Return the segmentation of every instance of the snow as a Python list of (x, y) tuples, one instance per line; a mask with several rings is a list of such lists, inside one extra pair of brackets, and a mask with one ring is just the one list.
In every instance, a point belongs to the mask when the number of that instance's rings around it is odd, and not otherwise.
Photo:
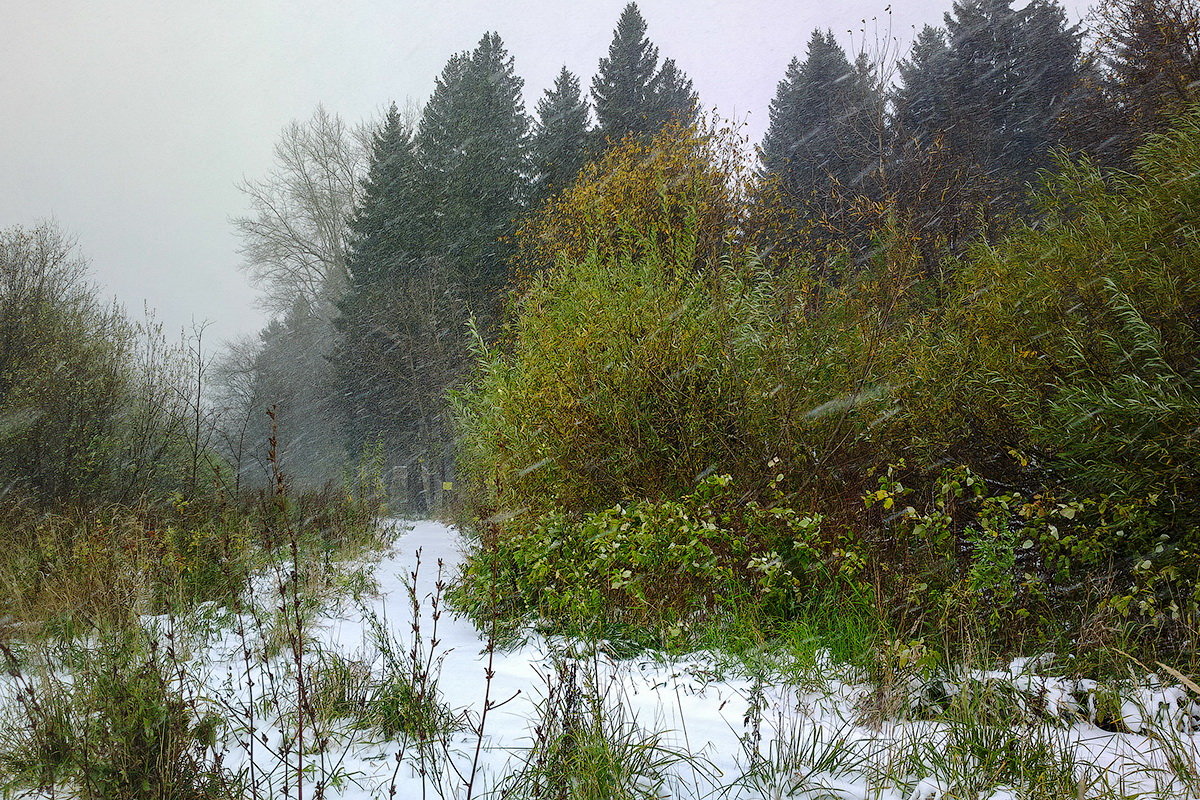
[[(737, 673), (712, 652), (671, 659), (650, 652), (620, 661), (591, 649), (574, 655), (611, 707), (620, 704), (625, 722), (636, 722), (645, 737), (657, 733), (662, 754), (676, 753), (659, 789), (670, 797), (725, 797), (869, 798), (873, 800), (950, 800), (953, 776), (938, 773), (937, 766), (913, 767), (912, 754), (937, 754), (949, 734), (945, 722), (875, 719), (863, 712), (874, 691), (852, 672), (818, 659), (819, 676), (801, 686)], [(393, 549), (367, 568), (376, 586), (353, 602), (331, 601), (318, 614), (304, 647), (310, 659), (320, 649), (381, 666), (371, 619), (382, 621), (405, 655), (418, 629), (444, 701), (469, 723), (477, 725), (490, 699), (476, 766), (477, 735), (467, 725), (450, 736), (444, 747), (383, 740), (365, 731), (341, 730), (321, 749), (306, 744), (305, 798), (321, 786), (325, 797), (352, 800), (393, 797), (466, 797), (474, 773), (472, 795), (479, 797), (518, 767), (533, 738), (539, 707), (567, 654), (581, 649), (581, 642), (532, 635), (517, 648), (492, 653), (493, 678), (488, 682), (489, 655), (484, 638), (469, 622), (442, 609), (436, 621), (433, 603), (439, 572), (448, 580), (460, 558), (455, 532), (436, 522), (418, 522), (400, 530)], [(268, 610), (280, 594), (266, 575), (255, 587), (262, 611), (212, 625), (188, 646), (190, 657), (184, 688), (233, 721), (222, 743), (224, 766), (259, 783), (259, 796), (285, 797), (296, 790), (294, 657), (287, 645), (271, 654)], [(1110, 784), (1147, 797), (1186, 797), (1164, 774), (1170, 752), (1162, 735), (1164, 723), (1174, 732), (1176, 746), (1197, 762), (1200, 740), (1185, 722), (1194, 709), (1181, 689), (1149, 682), (1131, 691), (1119, 707), (1131, 733), (1110, 733), (1087, 721), (1075, 697), (1088, 686), (1039, 674), (1042, 663), (1017, 659), (1005, 670), (971, 674), (980, 681), (1005, 681), (1027, 698), (1041, 698), (1046, 712), (1070, 721), (1042, 725), (1051, 730), (1077, 774), (1103, 772)], [(421, 603), (420, 625), (412, 625), (408, 583), (420, 555), (416, 594)], [(1014, 788), (991, 787), (990, 800), (1013, 800), (1020, 796)]]

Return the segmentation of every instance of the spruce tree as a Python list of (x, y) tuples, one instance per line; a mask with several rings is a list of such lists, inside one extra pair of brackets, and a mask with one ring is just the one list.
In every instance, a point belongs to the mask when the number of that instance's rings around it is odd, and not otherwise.
[(978, 215), (974, 212), (995, 193), (995, 187), (967, 160), (949, 146), (946, 140), (954, 135), (951, 97), (949, 43), (944, 29), (926, 25), (918, 35), (907, 58), (897, 64), (902, 85), (893, 94), (893, 113), (889, 134), (889, 151), (885, 185), (899, 212), (917, 234), (917, 242), (927, 274), (934, 276), (940, 274), (943, 248), (956, 249), (960, 243), (974, 235)]
[(1054, 0), (1034, 0), (1020, 10), (1012, 9), (1012, 0), (965, 0), (954, 3), (953, 12), (945, 14), (945, 34), (927, 28), (918, 39), (912, 55), (900, 68), (904, 85), (897, 96), (897, 120), (906, 136), (927, 142), (938, 138), (960, 163), (970, 166), (1015, 190), (1047, 163), (1048, 150), (1055, 143), (1053, 122), (1078, 77), (1079, 36), (1074, 28), (1068, 27), (1064, 10)]
[(946, 75), (949, 65), (947, 54), (948, 46), (945, 30), (927, 24), (917, 36), (907, 58), (899, 62), (898, 67), (901, 83), (894, 96), (894, 128), (904, 136), (920, 140), (924, 144), (939, 131), (944, 131), (948, 127), (947, 100), (943, 95), (949, 89)]
[(428, 232), (422, 200), (425, 195), (410, 132), (403, 122), (396, 106), (392, 104), (379, 131), (373, 136), (371, 161), (363, 187), (362, 198), (350, 222), (350, 249), (347, 260), (351, 296), (385, 284), (394, 278), (405, 257), (423, 250)]
[(1200, 84), (1200, 0), (1109, 0), (1098, 7), (1098, 26), (1103, 34), (1088, 59), (1086, 80), (1061, 121), (1073, 147), (1086, 151), (1107, 167), (1127, 168), (1136, 147), (1145, 134), (1162, 131), (1176, 115), (1196, 101)]
[(337, 338), (333, 358), (338, 374), (339, 396), (349, 452), (356, 457), (364, 448), (398, 430), (401, 401), (388, 377), (394, 370), (394, 360), (402, 357), (382, 325), (390, 314), (395, 288), (427, 242), (427, 221), (422, 199), (425, 195), (411, 136), (394, 104), (374, 137), (371, 161), (358, 208), (350, 223), (351, 239), (347, 262), (350, 286), (338, 305)]
[(929, 275), (940, 274), (943, 251), (956, 250), (978, 234), (993, 235), (1004, 229), (1012, 212), (1025, 213), (1027, 187), (1040, 169), (1050, 166), (1052, 148), (1062, 140), (1055, 120), (1069, 100), (1079, 75), (1079, 36), (1055, 0), (1033, 0), (1020, 10), (1012, 8), (1012, 0), (959, 0), (944, 17), (945, 29), (926, 28), (919, 36), (909, 57), (899, 65), (902, 86), (895, 92), (891, 156), (887, 175), (888, 191), (915, 232)]
[(523, 80), (515, 74), (513, 62), (497, 33), (487, 33), (473, 52), (454, 56), (446, 66), (425, 109), (416, 139), (417, 151), (433, 210), (433, 225), (427, 254), (447, 258), (483, 294), (493, 293), (504, 283), (508, 249), (504, 243), (528, 199), (528, 121), (522, 98)]
[(592, 84), (592, 92), (601, 142), (618, 140), (628, 135), (653, 135), (666, 123), (676, 119), (687, 125), (695, 121), (699, 102), (689, 80), (670, 58), (659, 67), (658, 50), (646, 36), (646, 23), (635, 3), (631, 2), (623, 10), (606, 58), (602, 58)]
[(486, 332), (496, 317), (508, 253), (505, 241), (527, 199), (527, 120), (521, 100), (522, 83), (498, 35), (489, 32), (474, 51), (453, 56), (440, 74), (415, 136), (408, 134), (394, 108), (377, 136), (361, 203), (351, 225), (350, 288), (340, 305), (339, 340), (335, 355), (351, 455), (358, 455), (378, 443), (386, 465), (408, 475), (407, 496), (417, 509), (428, 509), (442, 480), (452, 473), (446, 392), (462, 374), (467, 360), (466, 320), (471, 309)]
[(536, 200), (541, 200), (561, 190), (571, 183), (587, 159), (589, 110), (587, 101), (582, 97), (579, 79), (564, 67), (560, 72), (552, 89), (546, 91), (537, 108), (537, 119), (531, 141), (532, 164), (534, 178), (533, 195)]
[(816, 31), (812, 34), (804, 63), (793, 59), (770, 107), (770, 124), (763, 143), (763, 160), (767, 170), (778, 175), (790, 196), (802, 197), (823, 189), (832, 181), (844, 186), (859, 186), (877, 158), (872, 130), (878, 119), (880, 101), (870, 66), (865, 60), (853, 66), (831, 32)]
[(1197, 99), (1197, 83), (1200, 79), (1200, 3), (1195, 0), (1126, 0), (1114, 10), (1113, 50), (1106, 60), (1115, 99), (1128, 113), (1131, 127), (1140, 131), (1160, 130), (1164, 122)]
[[(292, 486), (320, 487), (343, 478), (348, 440), (343, 424), (346, 407), (341, 401), (342, 376), (333, 354), (337, 332), (328, 319), (315, 313), (301, 296), (288, 313), (272, 320), (259, 334), (246, 379), (249, 393), (240, 397), (245, 424), (239, 434), (245, 453), (267, 453), (269, 435), (275, 434), (277, 455)], [(239, 478), (259, 486), (268, 483), (270, 465), (256, 459), (239, 459)], [(275, 407), (275, 431), (262, 411)]]
[(883, 108), (881, 92), (869, 62), (863, 56), (853, 66), (831, 32), (817, 30), (812, 33), (804, 62), (793, 58), (770, 106), (770, 124), (761, 149), (765, 171), (776, 176), (787, 201), (798, 213), (800, 227), (811, 247), (830, 239), (844, 240), (851, 233), (850, 210), (853, 199), (873, 190), (869, 177), (878, 171)]
[(667, 57), (655, 76), (652, 85), (652, 102), (648, 113), (650, 130), (657, 131), (664, 125), (673, 121), (677, 121), (687, 124), (694, 122), (698, 113), (698, 99), (690, 78), (678, 68), (674, 60)]

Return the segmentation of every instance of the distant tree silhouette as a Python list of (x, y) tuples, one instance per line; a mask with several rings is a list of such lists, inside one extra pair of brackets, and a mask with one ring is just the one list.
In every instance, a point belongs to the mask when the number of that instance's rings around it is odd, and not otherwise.
[(770, 124), (762, 145), (763, 169), (777, 177), (786, 202), (796, 209), (804, 236), (815, 241), (845, 237), (851, 198), (870, 191), (868, 178), (879, 168), (881, 140), (880, 127), (883, 123), (883, 95), (865, 54), (852, 65), (831, 32), (813, 31), (804, 62), (793, 58), (770, 106)]

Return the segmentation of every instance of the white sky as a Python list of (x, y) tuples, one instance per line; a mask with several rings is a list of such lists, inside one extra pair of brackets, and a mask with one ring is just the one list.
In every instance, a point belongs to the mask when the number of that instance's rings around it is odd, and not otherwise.
[[(236, 183), (270, 171), (272, 146), (285, 123), (309, 116), (319, 102), (351, 123), (376, 115), (389, 101), (424, 101), (443, 65), (453, 53), (472, 48), (485, 31), (498, 30), (526, 83), (526, 105), (530, 112), (563, 63), (588, 85), (626, 0), (191, 0), (0, 0), (0, 229), (52, 218), (77, 238), (99, 284), (137, 314), (147, 304), (171, 330), (210, 320), (209, 341), (251, 333), (265, 323), (239, 265), (238, 242), (228, 219), (248, 210)], [(890, 31), (905, 46), (917, 26), (939, 23), (950, 1), (906, 0), (891, 3), (890, 23), (882, 0), (641, 0), (651, 39), (693, 79), (704, 106), (747, 122), (747, 132), (756, 142), (765, 129), (769, 102), (790, 58), (803, 53), (813, 27), (830, 28), (851, 48), (861, 41), (865, 20), (868, 42)], [(1068, 11), (1074, 21), (1085, 12), (1086, 0), (1069, 0)]]

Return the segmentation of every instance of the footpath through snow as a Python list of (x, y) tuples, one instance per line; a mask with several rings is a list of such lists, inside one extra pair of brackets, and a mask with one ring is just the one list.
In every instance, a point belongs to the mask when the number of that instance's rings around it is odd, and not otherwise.
[[(657, 796), (736, 799), (768, 797), (950, 800), (956, 771), (973, 767), (946, 757), (954, 734), (945, 723), (930, 721), (895, 722), (862, 712), (871, 703), (872, 689), (833, 665), (803, 688), (732, 673), (711, 653), (670, 660), (647, 654), (619, 661), (591, 651), (574, 665), (602, 695), (614, 726), (618, 718), (657, 760), (662, 770)], [(482, 717), (485, 696), (498, 705), (488, 711), (481, 741), (468, 725), (437, 746), (373, 740), (368, 732), (345, 731), (318, 747), (306, 746), (305, 798), (320, 784), (326, 797), (346, 799), (484, 796), (521, 765), (535, 736), (539, 708), (576, 642), (532, 636), (522, 647), (493, 653), (490, 683), (485, 640), (469, 622), (444, 611), (437, 624), (434, 669), (443, 702), (473, 725)], [(1149, 726), (1155, 714), (1178, 713), (1186, 704), (1171, 689), (1149, 687), (1140, 704), (1128, 701), (1129, 723), (1143, 734), (1106, 732), (1084, 720), (1066, 682), (1035, 675), (1027, 662), (1015, 662), (1010, 671), (979, 676), (1012, 683), (1023, 697), (1035, 697), (1077, 720), (1007, 731), (1023, 741), (1042, 739), (1059, 748), (1068, 768), (1132, 796), (1188, 797), (1169, 777), (1168, 761), (1185, 749), (1194, 767), (1200, 739), (1171, 720), (1175, 733), (1170, 747)], [(296, 723), (283, 711), (291, 667), (286, 649), (249, 665), (243, 637), (226, 626), (193, 653), (190, 668), (198, 690), (233, 720), (226, 742), (225, 766), (243, 773), (276, 797), (294, 794)], [(378, 590), (322, 613), (309, 633), (309, 649), (337, 652), (380, 669), (377, 620), (395, 638), (398, 652), (406, 652), (413, 635), (408, 577), (421, 557), (416, 592), (423, 608), (419, 628), (427, 653), (435, 638), (431, 607), (440, 559), (447, 579), (460, 561), (456, 532), (436, 522), (397, 523), (397, 543), (372, 571)], [(995, 785), (976, 797), (1000, 800), (1019, 797), (1015, 790)], [(642, 784), (649, 790), (658, 781), (647, 773)]]

